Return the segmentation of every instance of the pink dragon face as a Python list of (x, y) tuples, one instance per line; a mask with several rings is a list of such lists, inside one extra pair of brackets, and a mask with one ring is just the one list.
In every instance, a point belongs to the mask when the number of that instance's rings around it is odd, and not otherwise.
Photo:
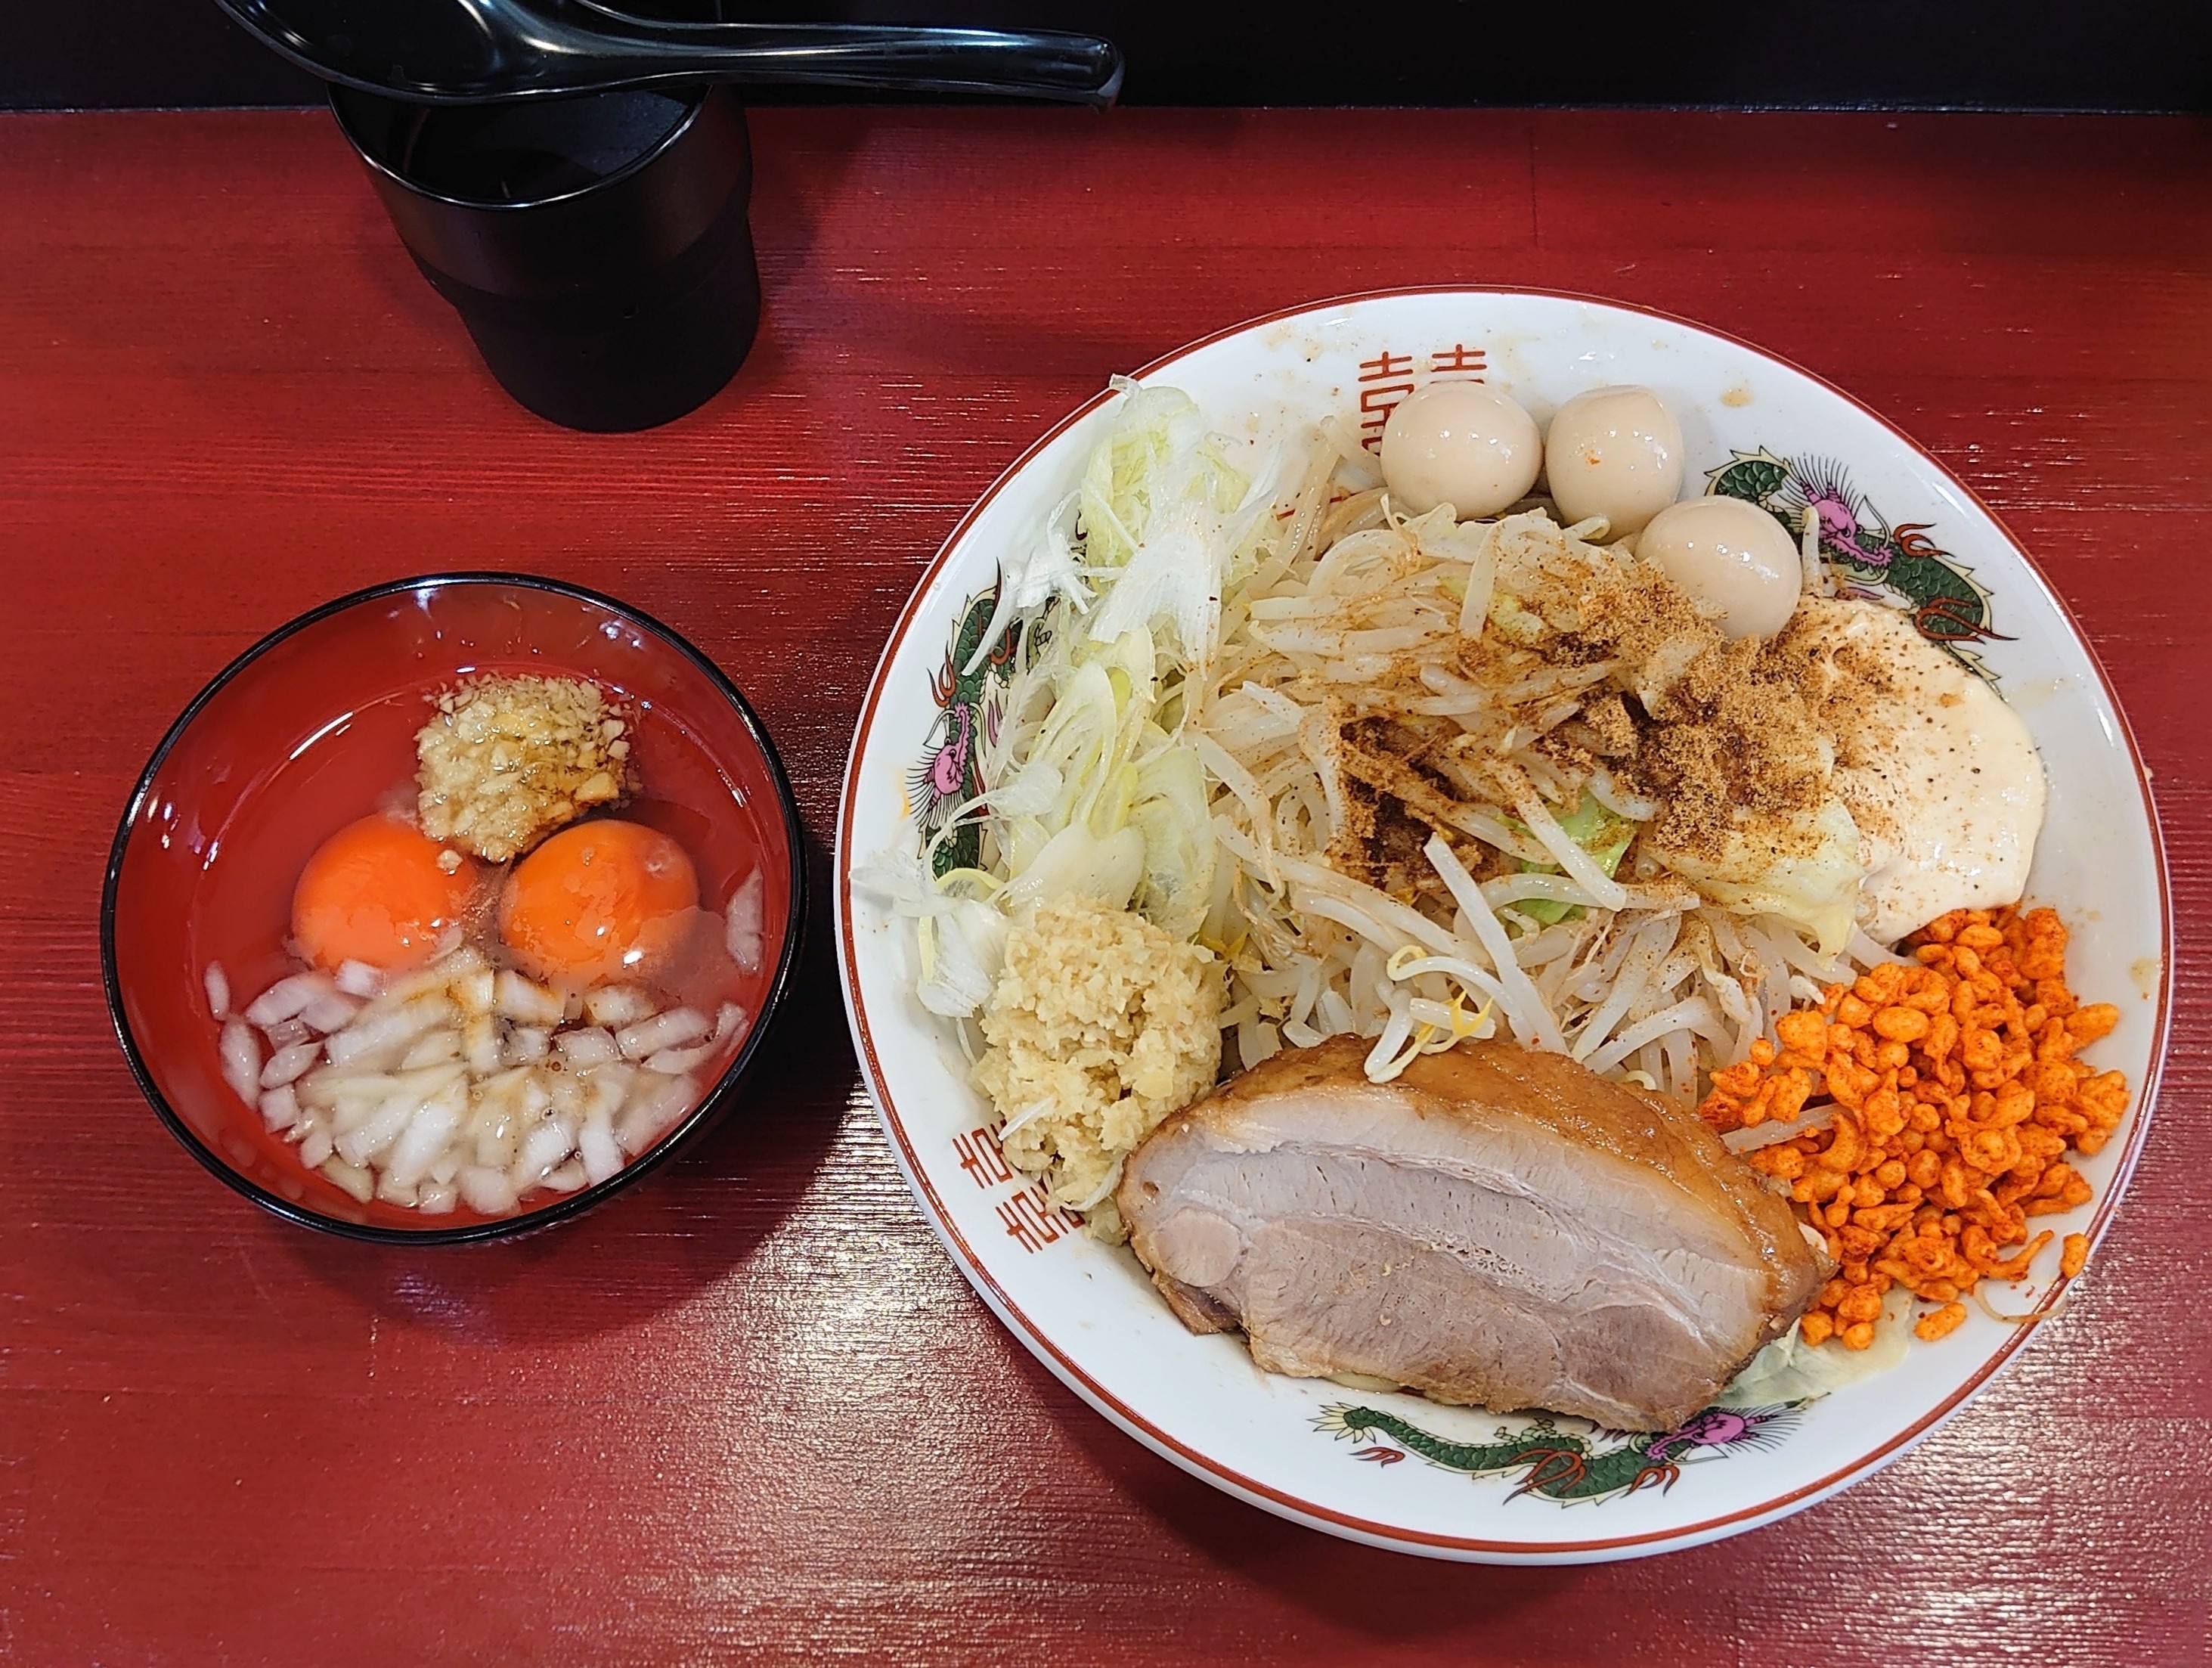
[(1647, 1452), (1655, 1462), (1664, 1462), (1669, 1455), (1700, 1446), (1724, 1446), (1745, 1439), (1763, 1422), (1759, 1417), (1711, 1407), (1691, 1418), (1674, 1431), (1652, 1443)]
[(1869, 568), (1886, 568), (1891, 561), (1891, 552), (1878, 541), (1871, 545), (1863, 541), (1861, 527), (1852, 508), (1841, 495), (1825, 490), (1808, 497), (1808, 505), (1817, 514), (1822, 544), (1829, 550), (1841, 552), (1855, 563)]
[(1823, 495), (1811, 499), (1811, 506), (1818, 514), (1821, 532), (1824, 536), (1843, 538), (1855, 535), (1857, 530), (1856, 520), (1848, 506), (1841, 499)]
[(1719, 1409), (1708, 1409), (1682, 1427), (1680, 1434), (1688, 1446), (1724, 1446), (1741, 1439), (1751, 1428), (1749, 1421), (1740, 1414)]
[(972, 715), (965, 705), (952, 709), (952, 732), (931, 763), (929, 772), (931, 786), (941, 798), (951, 798), (960, 792), (964, 778), (971, 737)]

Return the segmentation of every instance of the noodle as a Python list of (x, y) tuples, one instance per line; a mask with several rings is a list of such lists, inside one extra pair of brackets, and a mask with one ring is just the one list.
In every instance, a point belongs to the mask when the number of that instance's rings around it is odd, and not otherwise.
[[(1539, 504), (1479, 527), (1392, 511), (1349, 431), (1327, 425), (1277, 509), (1274, 534), (1244, 586), (1224, 599), (1224, 632), (1212, 664), (1221, 695), (1181, 734), (1206, 766), (1219, 852), (1234, 871), (1204, 929), (1231, 964), (1230, 1028), (1244, 1062), (1346, 1031), (1375, 1040), (1371, 1069), (1398, 1070), (1460, 1001), (1495, 1005), (1487, 1028), (1681, 1095), (1694, 1095), (1705, 1074), (1741, 1056), (1811, 983), (1831, 982), (1893, 956), (1860, 934), (1833, 960), (1781, 917), (1733, 916), (1651, 862), (1616, 877), (1580, 832), (1595, 813), (1632, 831), (1660, 812), (1600, 766), (1576, 770), (1540, 744), (1626, 675), (1617, 657), (1551, 666), (1515, 648), (1512, 599), (1623, 558), (1595, 545), (1602, 523), (1559, 528)], [(1394, 867), (1389, 888), (1347, 857), (1382, 782), (1425, 826), (1418, 874)], [(1461, 738), (1438, 752), (1430, 776), (1392, 776), (1348, 750), (1361, 722), (1401, 722), (1400, 715)], [(1462, 653), (1472, 638), (1497, 654)]]

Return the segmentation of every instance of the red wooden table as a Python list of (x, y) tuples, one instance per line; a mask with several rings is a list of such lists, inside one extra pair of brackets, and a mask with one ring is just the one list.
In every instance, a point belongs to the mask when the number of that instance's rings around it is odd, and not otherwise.
[[(487, 380), (455, 320), (413, 272), (328, 119), (288, 113), (0, 118), (0, 569), (8, 581), (0, 734), (0, 1658), (12, 1663), (973, 1661), (2203, 1664), (2212, 1599), (2212, 993), (2189, 951), (2212, 919), (2212, 735), (2204, 726), (2212, 609), (2212, 131), (2180, 121), (1698, 113), (762, 112), (757, 113), (763, 332), (732, 389), (690, 419), (641, 437), (582, 438), (528, 418)], [(960, 509), (1044, 426), (1114, 372), (1243, 317), (1329, 292), (1438, 280), (1554, 284), (1703, 319), (1808, 365), (1897, 420), (1980, 490), (2038, 556), (2104, 654), (2159, 777), (2184, 947), (2174, 1057), (2139, 1181), (2081, 1294), (2005, 1380), (1904, 1461), (1839, 1500), (1739, 1540), (1635, 1565), (1524, 1572), (1447, 1566), (1343, 1545), (1227, 1500), (1120, 1436), (1038, 1368), (969, 1294), (907, 1196), (857, 1081), (822, 933), (750, 1104), (693, 1154), (581, 1224), (507, 1248), (407, 1254), (319, 1238), (256, 1212), (193, 1166), (140, 1103), (108, 1030), (96, 977), (95, 895), (112, 824), (151, 743), (200, 682), (264, 630), (343, 589), (435, 567), (529, 568), (613, 591), (678, 625), (739, 678), (781, 743), (812, 832), (826, 847), (849, 727), (887, 622)]]

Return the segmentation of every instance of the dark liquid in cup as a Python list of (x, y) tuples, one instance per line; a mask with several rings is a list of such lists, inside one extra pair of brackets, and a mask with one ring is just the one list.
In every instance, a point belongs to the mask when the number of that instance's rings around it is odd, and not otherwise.
[(413, 118), (397, 158), (397, 170), (420, 189), (457, 200), (483, 204), (527, 203), (580, 191), (620, 171), (658, 146), (683, 119), (691, 102), (676, 95), (642, 90), (594, 95), (582, 100), (533, 100), (489, 106), (430, 107)]

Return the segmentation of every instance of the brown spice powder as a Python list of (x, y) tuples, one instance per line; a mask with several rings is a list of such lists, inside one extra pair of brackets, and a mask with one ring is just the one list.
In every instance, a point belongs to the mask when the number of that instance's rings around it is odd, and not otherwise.
[[(1819, 844), (1809, 819), (1831, 796), (1831, 761), (1873, 743), (1857, 707), (1884, 672), (1874, 657), (1853, 647), (1823, 649), (1793, 625), (1771, 640), (1730, 639), (1664, 574), (1632, 559), (1600, 569), (1547, 570), (1538, 594), (1522, 599), (1535, 635), (1510, 642), (1490, 632), (1458, 644), (1458, 671), (1474, 683), (1493, 690), (1548, 669), (1619, 661), (1611, 683), (1586, 691), (1580, 713), (1535, 746), (1571, 790), (1604, 763), (1623, 790), (1660, 806), (1645, 837), (1657, 848), (1714, 861), (1737, 841), (1789, 856)], [(1453, 719), (1413, 715), (1407, 704), (1432, 692), (1418, 682), (1418, 655), (1350, 699), (1331, 698), (1329, 762), (1347, 803), (1349, 823), (1330, 853), (1333, 865), (1401, 897), (1433, 881), (1419, 847), (1434, 829), (1462, 843), (1450, 820), (1458, 806), (1498, 797), (1472, 768), (1489, 750)], [(1504, 871), (1511, 861), (1483, 847)], [(1516, 715), (1497, 712), (1501, 731)]]
[(1818, 843), (1802, 824), (1829, 796), (1829, 751), (1799, 689), (1765, 667), (1759, 642), (1747, 637), (1706, 650), (1666, 691), (1632, 770), (1663, 807), (1652, 834), (1661, 846), (1700, 858), (1717, 858), (1732, 834), (1771, 847), (1779, 854)]
[(1622, 788), (1661, 807), (1648, 837), (1660, 848), (1711, 861), (1735, 839), (1785, 855), (1812, 848), (1819, 837), (1806, 824), (1829, 796), (1833, 737), (1856, 736), (1864, 728), (1854, 704), (1880, 667), (1850, 664), (1873, 658), (1852, 650), (1823, 661), (1788, 630), (1771, 640), (1726, 639), (1686, 593), (1656, 570), (1632, 561), (1589, 583), (1571, 607), (1577, 628), (1535, 646), (1542, 660), (1564, 666), (1618, 658), (1620, 691), (1592, 694), (1572, 740), (1609, 761)]

